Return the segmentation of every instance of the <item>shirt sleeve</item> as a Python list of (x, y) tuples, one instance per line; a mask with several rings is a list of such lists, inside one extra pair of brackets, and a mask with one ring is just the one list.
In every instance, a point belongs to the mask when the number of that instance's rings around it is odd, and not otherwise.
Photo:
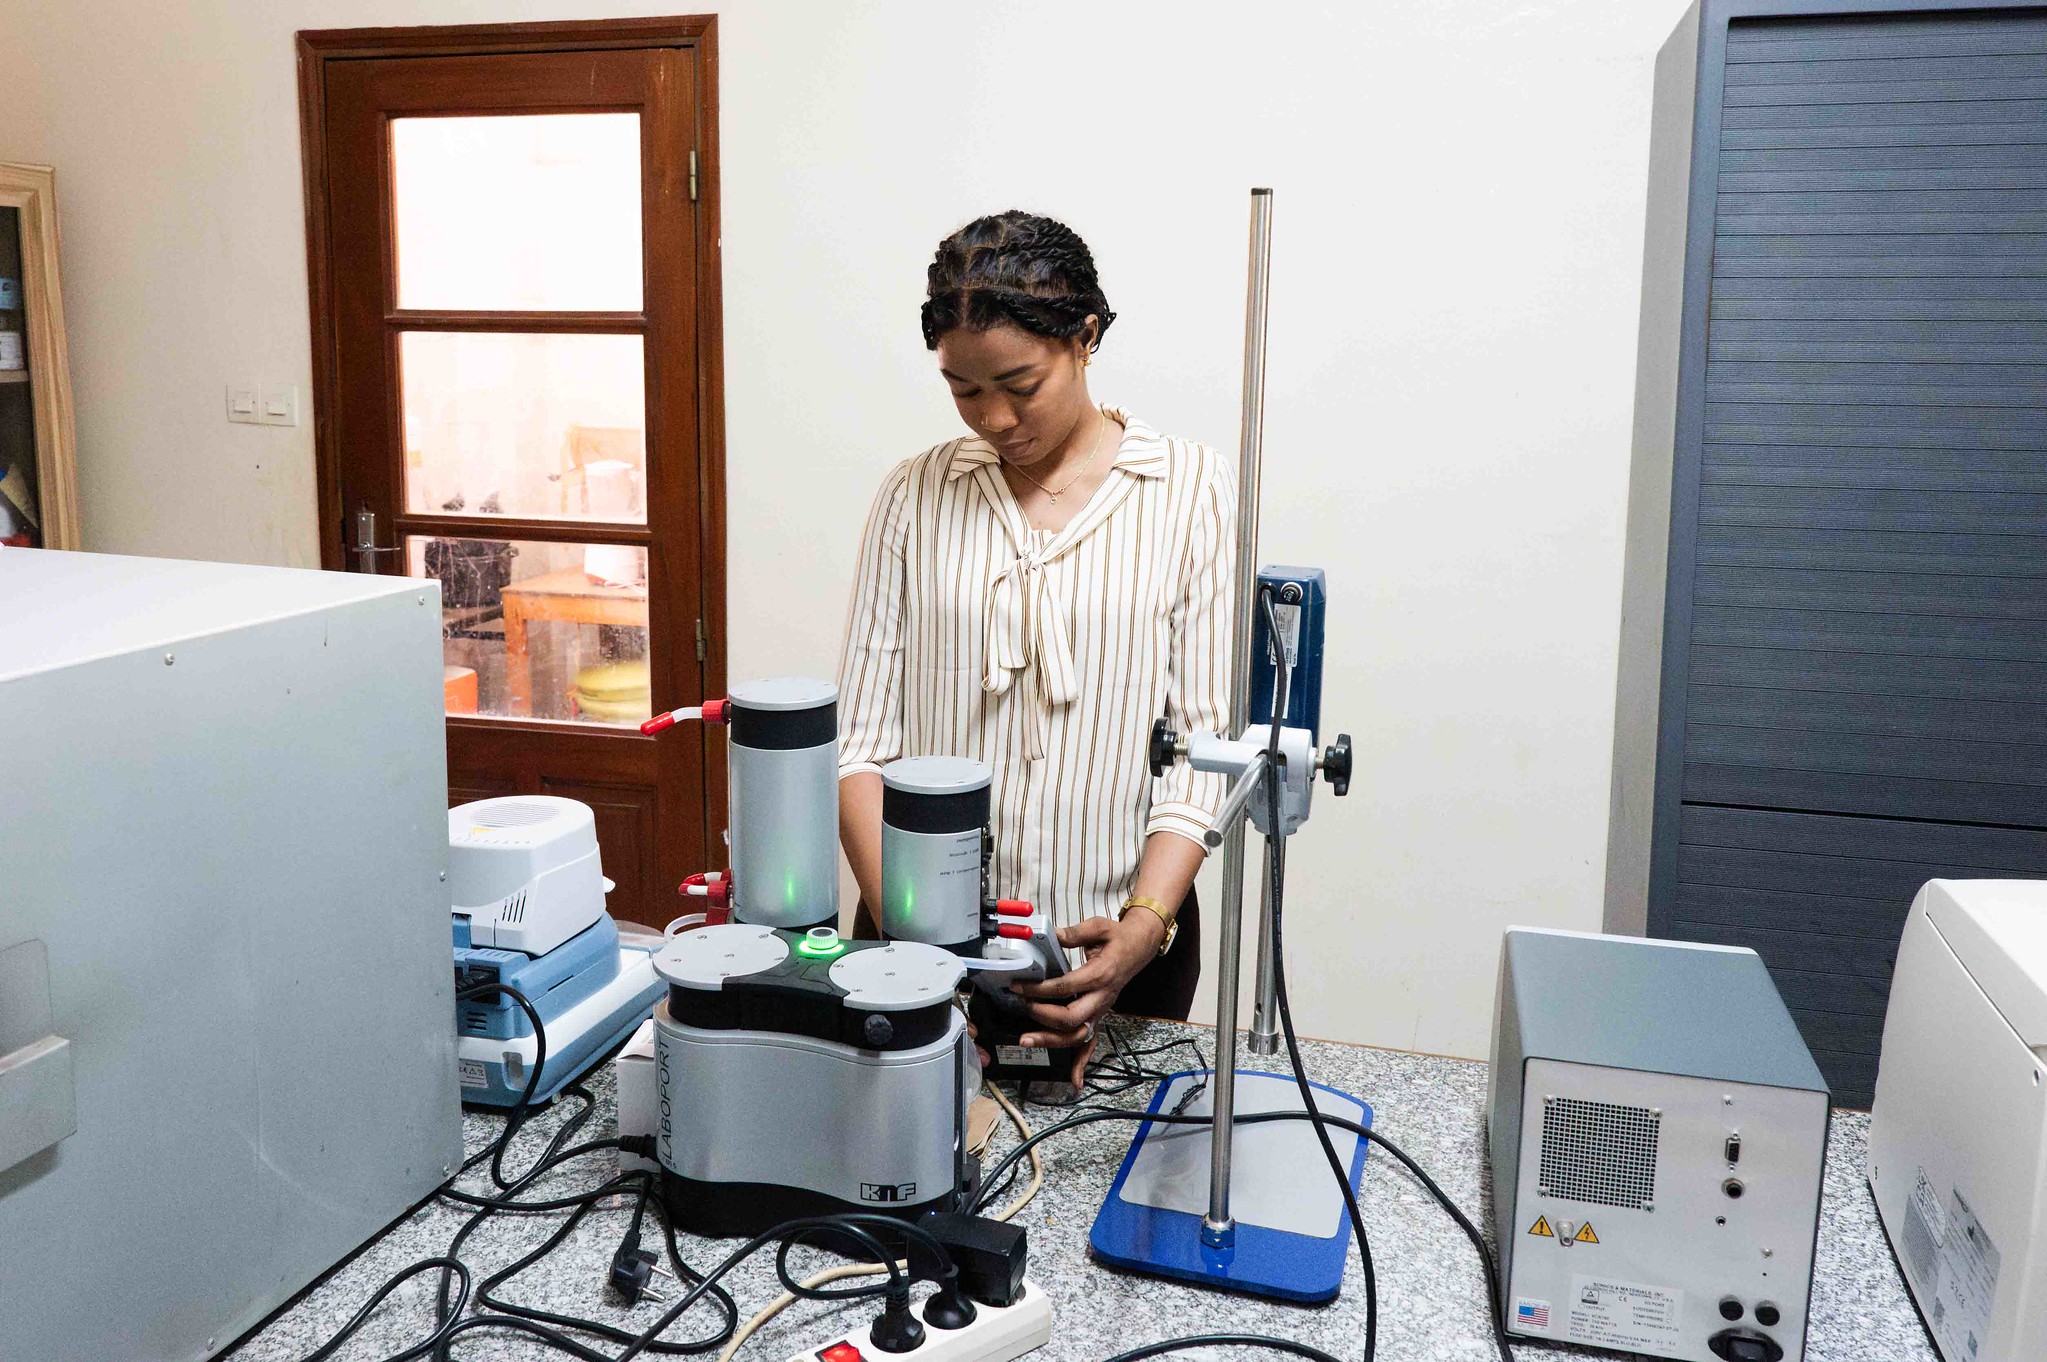
[[(1176, 732), (1223, 731), (1228, 721), (1228, 699), (1232, 659), (1236, 573), (1236, 492), (1234, 474), (1220, 457), (1211, 455), (1212, 469), (1195, 508), (1180, 591), (1172, 615), (1166, 703), (1167, 721)], [(1196, 772), (1183, 761), (1153, 780), (1145, 835), (1164, 831), (1200, 842), (1227, 791), (1221, 774)]]
[(903, 716), (905, 545), (908, 516), (910, 462), (894, 468), (877, 494), (863, 532), (838, 676), (840, 727), (839, 777), (874, 770), (901, 755), (904, 727)]

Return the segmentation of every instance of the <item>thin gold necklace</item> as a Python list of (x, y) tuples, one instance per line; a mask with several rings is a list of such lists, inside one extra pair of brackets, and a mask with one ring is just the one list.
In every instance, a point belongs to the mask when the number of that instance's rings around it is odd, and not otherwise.
[(1068, 490), (1089, 471), (1100, 454), (1103, 440), (1109, 424), (1105, 413), (1098, 408), (1098, 414), (1101, 424), (1093, 449), (1088, 459), (1074, 475), (1056, 489), (1048, 487), (1019, 466), (1010, 463), (1009, 468), (1044, 493), (1052, 505), (1056, 506), (1060, 495)]

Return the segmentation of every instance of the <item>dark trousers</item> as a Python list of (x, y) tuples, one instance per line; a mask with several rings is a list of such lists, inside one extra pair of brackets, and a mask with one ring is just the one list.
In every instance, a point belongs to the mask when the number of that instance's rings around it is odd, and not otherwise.
[[(1190, 887), (1175, 918), (1179, 929), (1173, 946), (1166, 956), (1153, 959), (1125, 986), (1114, 1008), (1117, 1012), (1131, 1016), (1185, 1021), (1190, 1013), (1200, 973), (1201, 939), (1201, 917), (1196, 891)], [(878, 940), (880, 933), (870, 909), (863, 901), (858, 905), (854, 918), (855, 939)]]

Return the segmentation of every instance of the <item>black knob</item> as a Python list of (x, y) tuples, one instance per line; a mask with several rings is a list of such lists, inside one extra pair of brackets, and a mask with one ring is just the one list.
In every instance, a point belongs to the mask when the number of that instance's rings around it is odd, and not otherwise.
[(1775, 1327), (1780, 1321), (1781, 1315), (1778, 1307), (1770, 1302), (1761, 1303), (1755, 1308), (1754, 1315), (1757, 1322), (1766, 1327)]
[(1148, 747), (1149, 772), (1155, 777), (1163, 776), (1176, 760), (1178, 737), (1170, 728), (1165, 717), (1156, 718), (1151, 731)]
[(1335, 743), (1325, 749), (1322, 766), (1324, 776), (1333, 787), (1333, 793), (1339, 797), (1347, 795), (1352, 769), (1352, 741), (1349, 734), (1339, 734)]
[(878, 1048), (885, 1046), (893, 1039), (893, 1026), (888, 1016), (877, 1013), (867, 1015), (862, 1027), (863, 1035), (871, 1047)]
[(1721, 1299), (1718, 1308), (1722, 1318), (1731, 1322), (1741, 1319), (1744, 1313), (1744, 1305), (1737, 1299), (1730, 1297)]

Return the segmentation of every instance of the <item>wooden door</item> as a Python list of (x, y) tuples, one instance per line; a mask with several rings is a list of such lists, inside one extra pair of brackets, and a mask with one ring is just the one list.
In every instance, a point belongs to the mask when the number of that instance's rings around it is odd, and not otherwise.
[(656, 924), (672, 916), (676, 880), (709, 864), (712, 777), (696, 725), (644, 739), (636, 725), (652, 711), (700, 701), (707, 692), (718, 571), (715, 379), (715, 236), (703, 199), (706, 52), (699, 45), (587, 46), (621, 37), (600, 24), (508, 29), (494, 35), (519, 47), (568, 36), (567, 50), (495, 50), (492, 30), (453, 30), (438, 49), (413, 32), (302, 35), (307, 129), (323, 503), (327, 567), (438, 578), (442, 593), (450, 803), (514, 792), (562, 794), (593, 808), (615, 916)]

